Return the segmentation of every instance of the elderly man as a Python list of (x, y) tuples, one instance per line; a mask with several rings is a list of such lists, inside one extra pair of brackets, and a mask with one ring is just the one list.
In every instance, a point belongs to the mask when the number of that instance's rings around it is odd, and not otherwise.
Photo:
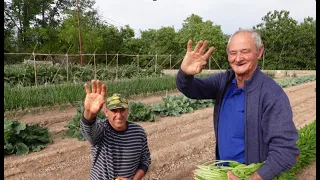
[[(87, 84), (85, 84), (86, 94), (83, 116), (80, 122), (81, 129), (84, 136), (87, 139), (91, 146), (92, 158), (92, 165), (90, 173), (90, 179), (93, 180), (102, 179), (113, 180), (116, 178), (119, 180), (141, 180), (147, 171), (151, 162), (146, 133), (140, 125), (127, 121), (129, 110), (127, 99), (120, 94), (115, 94), (107, 99), (105, 104), (106, 90), (106, 86), (99, 81), (92, 80), (92, 92), (89, 88)], [(103, 109), (107, 118), (106, 120), (97, 119), (96, 116)]]
[[(207, 41), (199, 41), (192, 52), (192, 42), (190, 39), (187, 46), (187, 52), (184, 58), (178, 73), (176, 81), (178, 89), (185, 95), (190, 98), (197, 99), (215, 99), (214, 114), (214, 129), (216, 140), (216, 160), (234, 160), (246, 164), (256, 163), (265, 161), (265, 164), (250, 177), (250, 180), (271, 180), (282, 172), (289, 169), (296, 163), (299, 150), (296, 144), (298, 137), (298, 133), (293, 122), (292, 111), (288, 97), (280, 86), (272, 79), (265, 74), (259, 69), (258, 62), (262, 55), (264, 50), (260, 35), (255, 30), (237, 30), (230, 38), (228, 42), (227, 49), (228, 61), (231, 67), (225, 72), (213, 75), (206, 78), (195, 78), (194, 75), (200, 73), (206, 64), (209, 57), (213, 54), (214, 48), (212, 47), (205, 53), (208, 43)], [(228, 173), (229, 179), (239, 179), (231, 173)]]

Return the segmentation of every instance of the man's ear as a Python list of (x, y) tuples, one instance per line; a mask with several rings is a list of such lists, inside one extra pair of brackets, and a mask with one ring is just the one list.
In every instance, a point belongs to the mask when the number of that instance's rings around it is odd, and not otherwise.
[(107, 109), (105, 104), (103, 104), (103, 108), (102, 109), (106, 117), (108, 117), (107, 113), (108, 109)]
[(263, 56), (264, 52), (264, 44), (261, 44), (260, 48), (259, 49), (259, 53), (258, 51), (259, 55), (258, 53), (258, 59), (259, 59)]

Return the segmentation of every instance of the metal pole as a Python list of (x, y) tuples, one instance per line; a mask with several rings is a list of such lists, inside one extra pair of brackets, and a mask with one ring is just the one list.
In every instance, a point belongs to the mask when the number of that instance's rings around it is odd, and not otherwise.
[(138, 71), (138, 73), (140, 69), (139, 62), (139, 53), (137, 56), (137, 61)]
[(169, 56), (170, 60), (170, 70), (171, 68), (171, 55)]
[(118, 79), (118, 54), (117, 52), (117, 56), (116, 69), (116, 82)]
[(37, 87), (37, 77), (36, 66), (35, 55), (33, 51), (32, 55), (33, 54), (34, 63), (34, 67), (35, 73), (34, 71), (35, 79), (35, 84)]
[(79, 40), (80, 50), (80, 54), (81, 66), (83, 64), (82, 49), (82, 43), (81, 38), (82, 40), (81, 36), (80, 23), (80, 11), (79, 13), (80, 10), (79, 9), (78, 0), (77, 1), (77, 8), (78, 22), (78, 28)]
[(108, 65), (107, 55), (107, 51), (106, 53), (106, 69)]
[(157, 62), (157, 55), (156, 53), (155, 66), (155, 72), (156, 74)]
[(263, 59), (262, 70), (264, 70), (264, 58), (265, 50), (263, 53)]
[(68, 63), (69, 65), (68, 60), (68, 54), (66, 54), (67, 65), (67, 83), (69, 78), (68, 77), (69, 77), (68, 70)]
[(94, 79), (97, 80), (96, 77), (96, 69), (95, 56), (95, 51), (93, 55), (94, 57)]

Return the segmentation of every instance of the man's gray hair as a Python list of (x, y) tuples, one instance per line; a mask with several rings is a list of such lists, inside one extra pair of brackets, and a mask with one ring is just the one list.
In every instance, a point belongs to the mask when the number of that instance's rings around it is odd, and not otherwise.
[(234, 34), (233, 33), (230, 37), (228, 41), (227, 47), (226, 50), (228, 54), (228, 50), (230, 42), (234, 35), (235, 35), (242, 32), (246, 32), (251, 33), (253, 39), (255, 43), (257, 51), (259, 51), (259, 49), (262, 43), (261, 37), (260, 35), (256, 30), (252, 29), (241, 29), (237, 30)]

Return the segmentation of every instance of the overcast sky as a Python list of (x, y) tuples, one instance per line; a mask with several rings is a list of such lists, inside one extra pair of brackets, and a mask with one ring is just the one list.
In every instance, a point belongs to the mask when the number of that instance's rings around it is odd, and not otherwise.
[(221, 1), (213, 0), (138, 0), (96, 0), (96, 7), (103, 20), (105, 20), (118, 26), (128, 25), (138, 32), (138, 30), (157, 29), (164, 27), (172, 26), (178, 31), (182, 26), (183, 21), (192, 14), (196, 14), (203, 18), (203, 21), (210, 20), (215, 24), (221, 26), (222, 31), (226, 34), (231, 34), (239, 28), (250, 28), (262, 22), (261, 18), (267, 14), (270, 11), (279, 10), (277, 11), (285, 10), (289, 11), (291, 17), (301, 23), (308, 16), (316, 18), (316, 0), (219, 0)]

